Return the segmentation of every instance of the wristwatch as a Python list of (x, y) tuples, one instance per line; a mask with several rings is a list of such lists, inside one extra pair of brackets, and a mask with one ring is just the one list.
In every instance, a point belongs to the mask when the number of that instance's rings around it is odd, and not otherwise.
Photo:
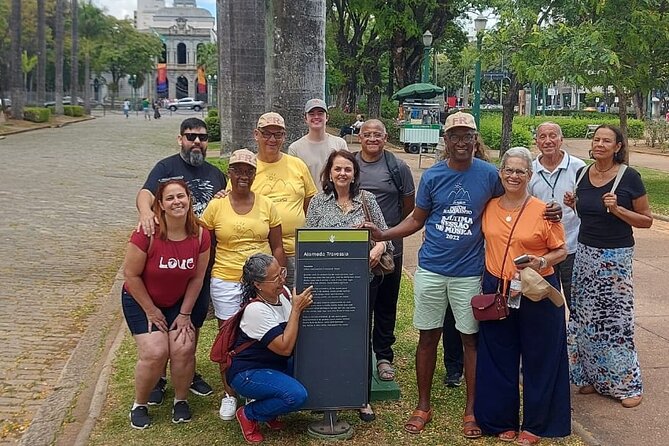
[(548, 263), (545, 257), (541, 256), (543, 257), (539, 257), (540, 267), (540, 269), (545, 269), (548, 265)]

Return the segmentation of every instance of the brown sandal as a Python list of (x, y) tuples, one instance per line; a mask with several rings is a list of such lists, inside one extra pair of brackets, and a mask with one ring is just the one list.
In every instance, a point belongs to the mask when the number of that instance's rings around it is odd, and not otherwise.
[(415, 409), (410, 417), (404, 426), (405, 431), (413, 434), (417, 434), (421, 433), (424, 429), (426, 424), (432, 420), (432, 410), (431, 407), (428, 411), (424, 411), (419, 409)]
[(482, 437), (482, 432), (480, 428), (477, 423), (474, 415), (465, 415), (463, 418), (463, 437), (470, 439), (476, 439)]
[(541, 441), (541, 437), (535, 435), (527, 431), (521, 431), (515, 443), (522, 446), (530, 446), (537, 445)]
[(512, 430), (508, 430), (497, 434), (497, 438), (501, 441), (508, 442), (512, 442), (516, 439), (517, 435), (516, 431)]
[(578, 392), (580, 394), (586, 395), (593, 394), (597, 392), (594, 386), (592, 385), (584, 385), (586, 386), (579, 387)]

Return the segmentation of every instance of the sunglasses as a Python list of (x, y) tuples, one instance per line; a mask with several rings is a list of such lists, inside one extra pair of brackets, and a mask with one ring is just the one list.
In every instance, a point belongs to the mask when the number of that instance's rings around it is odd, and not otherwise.
[(208, 134), (206, 133), (184, 133), (183, 135), (188, 141), (193, 142), (197, 139), (201, 140), (199, 141), (204, 142), (208, 141)]
[(171, 181), (175, 181), (184, 180), (184, 176), (176, 176), (172, 177), (167, 177), (158, 179), (158, 182), (161, 183), (166, 183)]

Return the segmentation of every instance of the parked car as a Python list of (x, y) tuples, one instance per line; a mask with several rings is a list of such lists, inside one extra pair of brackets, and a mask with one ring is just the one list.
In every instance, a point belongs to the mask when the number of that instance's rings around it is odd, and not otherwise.
[(203, 109), (205, 104), (204, 101), (198, 101), (191, 97), (188, 97), (180, 99), (170, 102), (167, 107), (170, 111), (175, 111), (178, 109), (191, 109), (195, 111), (199, 111)]
[[(71, 105), (72, 100), (71, 96), (64, 96), (62, 102), (63, 105)], [(44, 103), (44, 107), (55, 106), (55, 101), (48, 101)], [(79, 105), (83, 106), (84, 105), (84, 101), (81, 97), (77, 97), (77, 105)]]

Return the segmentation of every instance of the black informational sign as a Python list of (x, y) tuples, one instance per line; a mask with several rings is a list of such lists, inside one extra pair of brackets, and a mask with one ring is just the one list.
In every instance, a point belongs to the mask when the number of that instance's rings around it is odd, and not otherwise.
[(347, 229), (297, 229), (296, 248), (296, 287), (299, 292), (310, 285), (314, 285), (314, 302), (302, 314), (294, 358), (295, 376), (308, 390), (308, 399), (303, 409), (318, 410), (356, 408), (364, 406), (368, 399), (368, 380), (369, 336), (368, 320), (369, 262), (369, 235), (367, 230)]

